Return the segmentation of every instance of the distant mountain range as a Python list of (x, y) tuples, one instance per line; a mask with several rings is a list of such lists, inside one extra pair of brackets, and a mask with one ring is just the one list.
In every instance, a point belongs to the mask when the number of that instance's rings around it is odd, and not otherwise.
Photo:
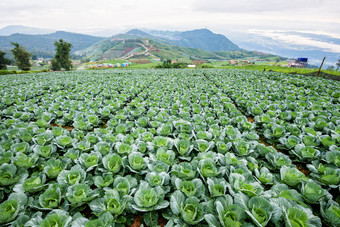
[(190, 31), (180, 32), (175, 32), (171, 33), (169, 32), (165, 35), (164, 33), (155, 31), (149, 32), (145, 32), (137, 29), (133, 29), (125, 34), (149, 38), (156, 39), (162, 42), (173, 45), (177, 45), (185, 47), (195, 48), (211, 52), (218, 51), (233, 51), (240, 50), (240, 48), (226, 37), (222, 35), (214, 33), (207, 29), (198, 29)]
[[(132, 29), (124, 34), (116, 35), (113, 37), (128, 38), (147, 38), (161, 44), (166, 44), (170, 46), (174, 46), (194, 48), (208, 52), (226, 51), (247, 52), (245, 50), (268, 53), (291, 58), (308, 57), (311, 64), (319, 64), (324, 56), (327, 56), (325, 65), (334, 65), (340, 57), (340, 38), (325, 34), (321, 34), (310, 32), (284, 31), (269, 31), (267, 30), (255, 32), (251, 30), (240, 30), (236, 28), (226, 30), (223, 34), (227, 34), (227, 37), (213, 33), (207, 29), (200, 29), (182, 32), (180, 31), (164, 31), (148, 29)], [(115, 28), (90, 33), (98, 36), (83, 35), (67, 32), (57, 32), (51, 29), (44, 29), (14, 25), (0, 29), (0, 49), (11, 55), (10, 50), (12, 47), (9, 42), (18, 42), (23, 45), (34, 54), (44, 57), (50, 57), (54, 55), (54, 47), (53, 43), (61, 37), (73, 45), (72, 53), (86, 53), (84, 50), (94, 45), (99, 46), (104, 43), (108, 44), (104, 37), (99, 37), (105, 34), (106, 37), (118, 32)], [(307, 42), (301, 41), (303, 37)], [(97, 43), (99, 40), (104, 42)], [(97, 52), (96, 56), (100, 56)], [(92, 49), (90, 52), (94, 53)], [(272, 34), (267, 33), (272, 32)]]
[(30, 27), (19, 25), (10, 25), (12, 26), (7, 26), (3, 28), (0, 29), (0, 36), (9, 36), (16, 33), (32, 35), (35, 35), (48, 34), (56, 32), (56, 30), (48, 29), (44, 29), (32, 27)]
[[(183, 32), (174, 33), (170, 36), (166, 37), (153, 32), (154, 35), (142, 31), (137, 29), (133, 29), (123, 34), (119, 34), (107, 39), (86, 35), (59, 31), (48, 34), (31, 35), (15, 33), (8, 36), (0, 36), (0, 49), (5, 51), (10, 55), (10, 51), (13, 47), (10, 42), (17, 42), (21, 45), (25, 46), (27, 50), (40, 57), (53, 57), (55, 52), (54, 42), (60, 39), (73, 44), (72, 53), (76, 55), (83, 56), (95, 59), (106, 58), (113, 58), (126, 57), (130, 54), (137, 55), (136, 51), (146, 51), (147, 55), (162, 58), (174, 58), (179, 59), (183, 57), (197, 59), (225, 59), (225, 54), (222, 56), (211, 52), (224, 51), (236, 51), (241, 49), (238, 46), (222, 35), (214, 33), (207, 29), (201, 29)], [(35, 32), (33, 28), (16, 27), (12, 27), (12, 33), (16, 28), (22, 31), (28, 31), (32, 33), (43, 32), (38, 29)], [(0, 32), (5, 30), (9, 30), (8, 26), (6, 29), (1, 29)], [(149, 53), (148, 45), (151, 49)], [(153, 52), (153, 47), (156, 52)]]
[(72, 44), (72, 53), (81, 50), (85, 49), (103, 39), (102, 37), (97, 37), (86, 35), (60, 31), (58, 31), (50, 34), (36, 35), (21, 34), (17, 33), (7, 36), (0, 36), (0, 49), (6, 52), (10, 57), (11, 55), (10, 51), (13, 47), (10, 42), (16, 42), (23, 46), (25, 46), (28, 51), (35, 55), (39, 57), (43, 57), (48, 58), (53, 57), (55, 53), (55, 49), (54, 42), (61, 39)]
[(86, 49), (83, 51), (76, 52), (76, 54), (82, 55), (92, 60), (122, 58), (129, 59), (147, 59), (151, 60), (160, 59), (170, 59), (179, 61), (202, 60), (225, 60), (236, 59), (255, 56), (260, 58), (277, 57), (274, 55), (269, 55), (252, 51), (241, 50), (239, 47), (223, 36), (215, 34), (206, 29), (195, 30), (181, 33), (174, 34), (171, 37), (155, 36), (143, 31), (137, 29), (133, 29), (123, 34), (119, 34), (107, 39), (102, 40)]

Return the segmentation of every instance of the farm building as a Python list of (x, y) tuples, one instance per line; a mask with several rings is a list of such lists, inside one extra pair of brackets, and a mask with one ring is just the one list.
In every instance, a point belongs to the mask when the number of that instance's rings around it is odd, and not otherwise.
[(288, 62), (288, 67), (299, 68), (303, 68), (307, 67), (308, 63), (308, 58), (297, 58), (299, 59), (292, 60)]

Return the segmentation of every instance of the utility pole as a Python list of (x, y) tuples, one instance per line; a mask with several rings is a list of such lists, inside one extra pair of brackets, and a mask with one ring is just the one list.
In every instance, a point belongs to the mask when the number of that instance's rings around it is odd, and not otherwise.
[(324, 57), (318, 72), (317, 74), (317, 78), (319, 76), (321, 69), (326, 58), (327, 57)]

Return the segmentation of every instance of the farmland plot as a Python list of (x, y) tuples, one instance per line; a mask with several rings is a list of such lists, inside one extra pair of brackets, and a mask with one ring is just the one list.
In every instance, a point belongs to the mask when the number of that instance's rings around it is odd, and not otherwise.
[(340, 226), (339, 188), (340, 178), (340, 84), (336, 81), (266, 72), (222, 70), (159, 70), (142, 70), (138, 71), (93, 71), (40, 74), (0, 77), (0, 225), (21, 226), (130, 226), (136, 218), (148, 226), (164, 225), (164, 220), (170, 226)]

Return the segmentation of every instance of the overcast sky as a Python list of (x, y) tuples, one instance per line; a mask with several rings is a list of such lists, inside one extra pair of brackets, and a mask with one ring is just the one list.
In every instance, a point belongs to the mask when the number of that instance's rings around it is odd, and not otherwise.
[(121, 1), (103, 0), (83, 0), (79, 1), (69, 0), (0, 0), (0, 28), (9, 25), (23, 25), (35, 27), (50, 28), (60, 30), (87, 30), (105, 28), (120, 28), (141, 27), (169, 29), (173, 28), (180, 29), (209, 27), (220, 30), (231, 25), (239, 25), (243, 27), (268, 28), (286, 29), (289, 27), (293, 29), (300, 29), (311, 30), (314, 26), (316, 30), (323, 30), (336, 32), (336, 28), (340, 23), (340, 7), (339, 0), (224, 0), (125, 0)]
[[(83, 0), (79, 1), (69, 0), (0, 0), (0, 28), (10, 25), (19, 25), (77, 32), (89, 33), (106, 29), (117, 33), (133, 28), (146, 28), (166, 30), (188, 30), (206, 27), (216, 33), (227, 35), (233, 30), (250, 30), (260, 32), (264, 31), (285, 30), (312, 32), (340, 37), (340, 7), (339, 0), (165, 0), (125, 0), (121, 1), (111, 0)], [(273, 34), (267, 31), (266, 35)]]

